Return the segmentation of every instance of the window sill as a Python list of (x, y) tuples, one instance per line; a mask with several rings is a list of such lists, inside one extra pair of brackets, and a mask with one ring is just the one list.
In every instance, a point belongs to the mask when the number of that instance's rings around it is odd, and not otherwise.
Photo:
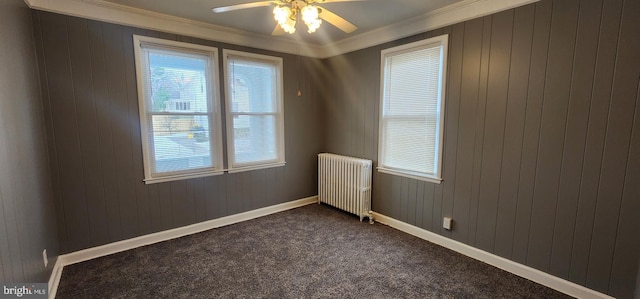
[(394, 175), (401, 176), (414, 179), (433, 183), (440, 184), (441, 184), (443, 180), (441, 178), (429, 177), (419, 174), (413, 172), (397, 170), (395, 169), (390, 169), (382, 167), (377, 167), (378, 172)]
[(209, 176), (220, 175), (224, 173), (220, 170), (216, 171), (210, 171), (194, 173), (175, 175), (171, 175), (153, 178), (149, 178), (142, 180), (147, 184), (152, 184), (166, 182), (196, 178), (204, 177)]
[(228, 173), (235, 173), (248, 171), (264, 169), (285, 166), (286, 162), (278, 162), (276, 163), (265, 164), (257, 165), (253, 165), (241, 166), (233, 168), (227, 170)]

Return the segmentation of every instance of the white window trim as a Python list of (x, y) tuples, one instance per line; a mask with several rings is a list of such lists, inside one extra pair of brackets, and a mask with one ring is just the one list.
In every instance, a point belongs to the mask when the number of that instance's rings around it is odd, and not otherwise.
[[(380, 99), (378, 140), (378, 161), (379, 165), (377, 168), (378, 172), (406, 177), (439, 184), (442, 182), (442, 160), (444, 129), (446, 78), (448, 46), (448, 35), (445, 34), (427, 39), (406, 44), (391, 48), (385, 49), (381, 51), (380, 86)], [(431, 46), (442, 46), (442, 62), (441, 66), (442, 70), (441, 84), (439, 102), (440, 109), (439, 122), (438, 124), (439, 128), (436, 144), (437, 157), (435, 171), (434, 175), (402, 169), (394, 168), (383, 165), (384, 149), (382, 145), (384, 141), (383, 130), (384, 123), (383, 118), (384, 94), (385, 90), (385, 61), (387, 56), (430, 47)]]
[[(283, 59), (279, 57), (226, 49), (223, 49), (224, 80), (225, 92), (225, 106), (227, 153), (227, 169), (229, 173), (232, 173), (284, 166), (286, 164), (285, 159), (285, 143), (284, 139), (285, 133), (284, 128), (283, 71)], [(235, 152), (233, 134), (233, 116), (231, 112), (231, 91), (229, 87), (228, 68), (228, 56), (236, 56), (245, 57), (248, 59), (265, 60), (274, 62), (277, 66), (277, 100), (278, 108), (276, 112), (278, 116), (276, 125), (278, 129), (277, 144), (277, 159), (252, 163), (245, 163), (240, 166), (232, 166), (235, 159)]]
[[(222, 133), (220, 106), (218, 52), (218, 48), (143, 36), (133, 35), (138, 95), (141, 135), (141, 142), (143, 151), (144, 171), (144, 180), (145, 184), (157, 183), (223, 174)], [(142, 45), (146, 45), (157, 46), (161, 48), (171, 49), (208, 55), (210, 58), (211, 63), (208, 76), (210, 78), (209, 87), (211, 91), (208, 98), (208, 103), (210, 110), (208, 111), (210, 132), (213, 136), (210, 146), (214, 163), (213, 167), (183, 171), (169, 172), (165, 174), (153, 174), (150, 162), (150, 150), (148, 130), (150, 122), (147, 111), (146, 95), (147, 91), (143, 79)]]

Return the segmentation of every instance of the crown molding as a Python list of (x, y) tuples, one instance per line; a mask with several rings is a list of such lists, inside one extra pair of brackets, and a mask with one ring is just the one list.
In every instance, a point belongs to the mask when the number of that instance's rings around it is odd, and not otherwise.
[(322, 46), (304, 43), (280, 37), (272, 37), (231, 28), (188, 19), (150, 11), (131, 7), (101, 0), (24, 0), (27, 5), (33, 9), (45, 11), (117, 24), (159, 31), (237, 45), (257, 48), (285, 53), (315, 57), (322, 51)]
[(330, 57), (378, 45), (450, 25), (485, 16), (506, 10), (540, 1), (541, 0), (464, 0), (409, 19), (354, 36), (324, 46), (322, 56), (326, 57)]
[(89, 19), (188, 36), (237, 45), (317, 58), (326, 58), (358, 50), (396, 40), (405, 37), (509, 9), (536, 2), (541, 0), (464, 0), (422, 15), (325, 45), (318, 45), (281, 37), (268, 36), (231, 28), (145, 10), (122, 5), (102, 0), (23, 0), (30, 8), (40, 10)]

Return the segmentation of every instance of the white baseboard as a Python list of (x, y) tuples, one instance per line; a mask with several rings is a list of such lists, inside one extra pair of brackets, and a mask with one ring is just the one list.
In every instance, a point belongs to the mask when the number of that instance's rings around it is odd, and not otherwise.
[(470, 257), (527, 279), (577, 298), (591, 299), (614, 298), (607, 295), (541, 271), (515, 262), (457, 241), (442, 236), (412, 225), (378, 213), (373, 212), (373, 216), (376, 221), (412, 235), (439, 245)]
[(63, 267), (69, 265), (116, 253), (136, 248), (193, 234), (220, 227), (225, 226), (295, 208), (318, 202), (317, 196), (310, 197), (267, 207), (232, 215), (190, 225), (137, 237), (65, 254), (58, 257), (49, 281), (49, 290), (50, 298), (55, 298)]
[(50, 278), (48, 282), (48, 290), (49, 298), (51, 299), (55, 298), (57, 290), (60, 280), (62, 273), (63, 265), (62, 265), (60, 257), (58, 257), (54, 265)]

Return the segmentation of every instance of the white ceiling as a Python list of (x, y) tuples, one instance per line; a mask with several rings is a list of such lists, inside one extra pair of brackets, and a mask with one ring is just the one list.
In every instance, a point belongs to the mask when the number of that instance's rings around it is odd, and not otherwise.
[(261, 7), (217, 14), (212, 12), (210, 8), (250, 2), (252, 0), (24, 0), (30, 8), (118, 24), (161, 31), (233, 44), (313, 57), (324, 58), (334, 56), (395, 40), (401, 38), (539, 1), (540, 0), (372, 0), (352, 1), (341, 3), (325, 3), (321, 5), (358, 26), (357, 30), (348, 35), (324, 21), (317, 33), (310, 34), (301, 25), (294, 35), (270, 36), (275, 24), (270, 7)]
[[(312, 34), (308, 33), (302, 24), (298, 24), (298, 29), (293, 35), (285, 34), (287, 38), (300, 39), (307, 43), (324, 45), (389, 25), (430, 12), (437, 9), (463, 0), (365, 0), (345, 2), (317, 4), (346, 19), (359, 28), (348, 35), (325, 21), (318, 31)], [(273, 30), (276, 23), (273, 18), (272, 7), (260, 7), (220, 13), (213, 13), (210, 8), (252, 2), (252, 0), (103, 0), (122, 5), (198, 21), (265, 35), (269, 36)]]

